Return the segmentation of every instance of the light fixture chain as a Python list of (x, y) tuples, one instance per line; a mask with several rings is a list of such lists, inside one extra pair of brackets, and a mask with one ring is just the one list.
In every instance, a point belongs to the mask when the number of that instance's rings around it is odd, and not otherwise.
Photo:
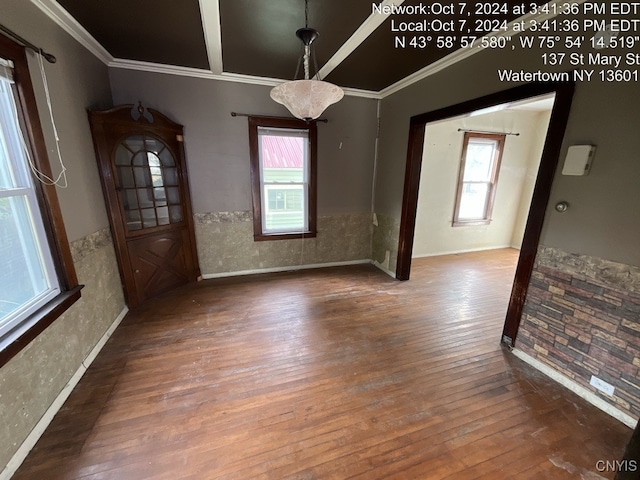
[(304, 66), (305, 80), (308, 80), (310, 77), (310, 71), (309, 73), (310, 67), (309, 63), (310, 57), (311, 48), (309, 45), (305, 45), (304, 62)]
[(300, 70), (300, 66), (302, 61), (302, 57), (298, 57), (298, 60), (296, 70), (293, 78), (295, 81), (298, 77), (298, 74)]
[(305, 0), (305, 28), (308, 28), (308, 0)]
[(313, 59), (315, 71), (315, 76), (317, 80), (321, 80), (318, 67), (317, 58), (316, 53), (314, 48), (311, 52)]

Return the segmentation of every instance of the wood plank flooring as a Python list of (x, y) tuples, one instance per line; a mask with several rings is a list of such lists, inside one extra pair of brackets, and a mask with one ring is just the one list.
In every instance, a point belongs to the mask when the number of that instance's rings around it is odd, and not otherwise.
[(518, 252), (510, 249), (414, 260), (410, 282), (397, 282), (369, 265), (203, 281), (174, 291), (130, 313), (92, 365), (14, 478), (67, 480), (208, 479), (518, 479), (613, 478), (614, 472), (597, 472), (596, 461), (620, 459), (632, 431), (543, 376), (500, 347), (499, 342)]

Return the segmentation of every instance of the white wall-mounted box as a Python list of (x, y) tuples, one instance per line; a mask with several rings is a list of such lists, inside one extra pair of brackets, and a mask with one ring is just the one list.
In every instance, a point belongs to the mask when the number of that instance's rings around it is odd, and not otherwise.
[(591, 167), (594, 156), (595, 156), (596, 146), (590, 145), (576, 145), (569, 147), (562, 171), (562, 175), (582, 176), (588, 174)]

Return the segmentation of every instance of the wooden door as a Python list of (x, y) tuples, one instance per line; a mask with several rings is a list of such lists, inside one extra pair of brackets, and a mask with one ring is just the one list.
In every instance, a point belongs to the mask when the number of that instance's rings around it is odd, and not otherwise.
[(127, 305), (132, 307), (169, 289), (200, 278), (196, 249), (192, 212), (183, 144), (183, 128), (155, 110), (125, 105), (106, 111), (89, 112), (89, 116), (99, 169)]

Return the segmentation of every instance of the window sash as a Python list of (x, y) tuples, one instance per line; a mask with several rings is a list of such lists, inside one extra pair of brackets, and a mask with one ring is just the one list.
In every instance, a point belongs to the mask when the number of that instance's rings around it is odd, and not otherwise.
[[(491, 223), (491, 218), (502, 154), (504, 147), (505, 135), (499, 134), (483, 134), (467, 132), (464, 137), (454, 212), (453, 226), (487, 224)], [(489, 164), (471, 166), (471, 151), (474, 146), (491, 146)], [(474, 194), (467, 192), (472, 185), (485, 186), (483, 194), (477, 195), (474, 202)]]
[[(262, 234), (292, 234), (309, 232), (309, 170), (310, 164), (309, 131), (305, 129), (258, 127), (259, 179), (262, 210)], [(265, 175), (264, 158), (262, 136), (269, 136), (293, 138), (303, 138), (302, 167), (302, 181), (265, 181)], [(286, 214), (292, 216), (295, 212), (274, 212), (269, 207), (268, 191), (270, 186), (284, 189), (302, 187), (302, 219), (301, 224), (287, 225), (281, 226), (274, 225), (274, 215), (282, 217)]]
[[(468, 182), (464, 181), (462, 185), (462, 191), (458, 209), (458, 220), (462, 221), (485, 220), (487, 217), (489, 202), (488, 203), (492, 187), (492, 182)], [(482, 196), (482, 202), (476, 200), (475, 205), (482, 203), (482, 212), (478, 215), (468, 215), (467, 212), (475, 210), (476, 211), (480, 210), (476, 207), (475, 209), (466, 205), (467, 201), (473, 201), (473, 194), (469, 193), (466, 187), (471, 185), (485, 186), (484, 190), (478, 196)]]
[[(38, 196), (29, 171), (29, 153), (19, 124), (16, 103), (9, 76), (2, 73), (0, 77), (0, 237), (4, 256), (3, 270), (0, 274), (0, 340), (9, 333), (30, 328), (31, 324), (24, 324), (25, 320), (46, 304), (58, 296), (61, 292), (38, 201)], [(3, 61), (0, 65), (5, 71), (10, 67)]]
[[(315, 122), (306, 122), (298, 119), (290, 118), (255, 116), (249, 116), (248, 120), (249, 146), (251, 173), (252, 204), (254, 241), (269, 241), (299, 238), (314, 238), (317, 233), (317, 127)], [(287, 185), (294, 181), (306, 184), (304, 188), (306, 224), (304, 229), (296, 229), (290, 232), (272, 232), (263, 230), (264, 226), (263, 219), (265, 212), (264, 184), (272, 181), (278, 186)], [(278, 177), (269, 176), (271, 172), (265, 176), (261, 174), (261, 161), (260, 148), (262, 141), (258, 135), (263, 132), (277, 134), (290, 133), (294, 135), (306, 136), (305, 149), (305, 163), (306, 171), (299, 170), (300, 174), (296, 177), (286, 177), (287, 182), (280, 182)], [(274, 159), (269, 165), (287, 167), (291, 162)], [(295, 147), (299, 151), (303, 146), (299, 144)]]
[[(496, 157), (496, 152), (498, 147), (498, 143), (496, 140), (488, 139), (481, 139), (473, 138), (468, 141), (466, 151), (465, 166), (463, 174), (463, 180), (465, 183), (470, 182), (492, 182)], [(491, 147), (488, 156), (488, 164), (483, 162), (480, 169), (474, 168), (471, 164), (470, 160), (474, 160), (473, 153), (476, 147)], [(487, 151), (483, 149), (483, 154)], [(480, 160), (486, 160), (484, 157)]]

